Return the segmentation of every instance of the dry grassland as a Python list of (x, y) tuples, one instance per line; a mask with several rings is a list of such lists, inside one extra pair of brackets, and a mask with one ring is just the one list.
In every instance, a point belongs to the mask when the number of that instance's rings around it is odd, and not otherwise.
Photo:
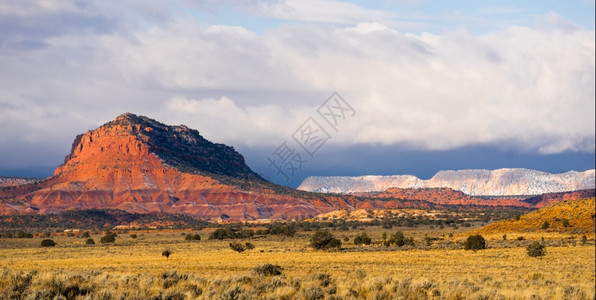
[[(579, 238), (551, 233), (532, 236), (527, 234), (524, 241), (503, 241), (501, 236), (488, 237), (489, 249), (474, 252), (461, 250), (460, 245), (468, 234), (460, 233), (423, 246), (423, 236), (430, 231), (405, 231), (406, 236), (414, 236), (418, 249), (387, 248), (378, 244), (356, 247), (351, 242), (358, 231), (332, 231), (339, 238), (350, 237), (350, 242), (344, 242), (344, 250), (331, 252), (312, 250), (308, 245), (309, 233), (300, 233), (294, 238), (267, 237), (249, 239), (257, 248), (238, 254), (228, 247), (229, 241), (207, 241), (207, 233), (201, 232), (203, 240), (192, 242), (184, 240), (180, 232), (147, 233), (134, 240), (127, 234), (120, 234), (113, 245), (84, 245), (84, 239), (75, 237), (56, 237), (56, 247), (44, 248), (39, 246), (40, 238), (0, 240), (0, 298), (27, 299), (317, 299), (582, 299), (594, 299), (595, 251), (592, 234), (588, 245), (580, 245)], [(547, 255), (540, 258), (527, 257), (525, 246), (533, 238), (537, 239), (546, 237)], [(265, 264), (279, 265), (284, 269), (280, 276), (268, 276), (256, 273), (253, 267)], [(392, 233), (396, 230), (378, 230), (368, 231), (375, 241), (380, 241), (382, 232)], [(172, 253), (168, 260), (160, 254), (167, 249)], [(100, 236), (92, 236), (98, 242)]]

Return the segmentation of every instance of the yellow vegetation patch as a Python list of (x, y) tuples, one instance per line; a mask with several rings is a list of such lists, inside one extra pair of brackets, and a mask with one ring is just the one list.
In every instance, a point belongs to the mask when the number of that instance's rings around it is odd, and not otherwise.
[[(595, 198), (588, 198), (584, 199), (558, 202), (522, 216), (518, 219), (499, 221), (474, 231), (480, 234), (489, 234), (513, 232), (563, 232), (579, 234), (594, 234), (595, 228), (595, 221), (594, 217), (595, 211)], [(548, 225), (547, 228), (543, 228), (546, 221)]]

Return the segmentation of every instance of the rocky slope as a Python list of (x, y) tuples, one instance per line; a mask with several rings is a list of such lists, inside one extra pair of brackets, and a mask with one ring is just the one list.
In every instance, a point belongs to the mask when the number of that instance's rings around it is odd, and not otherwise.
[(298, 188), (299, 190), (315, 192), (344, 193), (381, 192), (393, 187), (398, 188), (448, 188), (460, 191), (472, 196), (498, 196), (531, 195), (588, 189), (593, 189), (596, 183), (594, 169), (581, 172), (571, 171), (559, 174), (555, 174), (527, 169), (500, 169), (496, 170), (476, 170), (442, 171), (438, 172), (430, 180), (423, 180), (411, 175), (342, 177), (343, 176), (312, 177), (306, 178)]
[(313, 216), (334, 209), (329, 203), (322, 202), (317, 206), (302, 199), (277, 193), (272, 190), (275, 186), (263, 180), (246, 165), (242, 156), (231, 147), (206, 141), (197, 131), (184, 126), (168, 126), (151, 119), (131, 114), (123, 114), (113, 121), (77, 137), (73, 144), (71, 153), (66, 157), (64, 164), (57, 168), (53, 177), (37, 183), (0, 190), (0, 214), (53, 213), (70, 209), (89, 209), (102, 208), (119, 209), (133, 213), (163, 212), (180, 213), (211, 220), (227, 219), (240, 220), (271, 218), (301, 218)]
[(569, 192), (553, 193), (549, 193), (536, 196), (532, 197), (522, 200), (522, 202), (526, 202), (536, 208), (541, 208), (552, 204), (558, 202), (585, 198), (596, 197), (596, 192), (595, 188), (590, 190), (584, 190)]

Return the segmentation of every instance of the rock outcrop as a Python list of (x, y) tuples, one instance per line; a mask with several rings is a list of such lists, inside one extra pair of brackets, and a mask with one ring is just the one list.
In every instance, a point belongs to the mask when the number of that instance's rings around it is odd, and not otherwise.
[(272, 190), (275, 186), (265, 181), (246, 165), (242, 156), (231, 147), (206, 141), (197, 131), (184, 126), (168, 126), (151, 119), (127, 113), (97, 129), (76, 137), (70, 154), (66, 156), (64, 164), (57, 168), (53, 177), (37, 183), (0, 191), (0, 214), (53, 213), (70, 209), (92, 209), (101, 208), (120, 209), (128, 212), (139, 213), (158, 212), (179, 213), (212, 220), (228, 219), (233, 220), (304, 218), (334, 209), (329, 204), (316, 206), (302, 199), (277, 193)]
[(553, 193), (549, 193), (527, 198), (522, 201), (530, 204), (536, 208), (541, 208), (558, 202), (572, 200), (588, 198), (592, 197), (596, 197), (596, 189), (590, 189), (588, 190), (582, 190), (570, 192)]
[(571, 171), (559, 174), (555, 174), (527, 169), (499, 169), (497, 170), (476, 170), (442, 171), (438, 172), (430, 180), (423, 180), (411, 175), (346, 177), (338, 176), (315, 176), (305, 179), (297, 189), (305, 191), (333, 193), (344, 193), (381, 192), (391, 188), (448, 188), (460, 191), (473, 196), (506, 196), (535, 195), (587, 189), (593, 189), (596, 183), (594, 169), (581, 172)]

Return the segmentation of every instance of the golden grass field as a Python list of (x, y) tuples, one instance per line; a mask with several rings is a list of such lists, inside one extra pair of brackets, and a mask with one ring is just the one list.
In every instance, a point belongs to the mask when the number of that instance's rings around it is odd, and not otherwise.
[[(461, 245), (468, 235), (462, 228), (449, 237), (454, 230), (402, 229), (406, 235), (414, 237), (416, 248), (407, 250), (394, 246), (387, 248), (379, 243), (383, 232), (390, 234), (397, 231), (370, 227), (365, 230), (374, 239), (371, 246), (354, 246), (352, 240), (361, 230), (331, 231), (339, 239), (349, 238), (340, 251), (316, 251), (309, 247), (309, 237), (313, 232), (299, 232), (295, 237), (287, 238), (273, 236), (245, 239), (256, 245), (255, 249), (240, 253), (233, 252), (228, 246), (229, 241), (207, 240), (208, 231), (200, 232), (202, 241), (185, 241), (180, 232), (144, 233), (134, 240), (127, 234), (119, 234), (115, 244), (84, 245), (85, 239), (78, 237), (53, 237), (58, 245), (47, 248), (40, 247), (41, 238), (25, 239), (0, 239), (0, 299), (271, 299), (594, 299), (595, 271), (594, 235), (590, 234), (587, 245), (581, 245), (579, 236), (555, 233), (508, 233), (509, 238), (505, 242), (500, 235), (487, 235), (488, 250), (465, 251)], [(548, 249), (545, 257), (533, 258), (526, 255), (525, 244), (544, 238)], [(280, 276), (266, 276), (255, 273), (253, 267), (267, 263), (281, 266), (283, 270)], [(443, 238), (427, 246), (422, 240), (425, 235)], [(160, 254), (167, 249), (173, 254), (167, 259)], [(519, 242), (515, 237), (524, 235), (525, 239)], [(93, 235), (97, 243), (101, 235)]]

